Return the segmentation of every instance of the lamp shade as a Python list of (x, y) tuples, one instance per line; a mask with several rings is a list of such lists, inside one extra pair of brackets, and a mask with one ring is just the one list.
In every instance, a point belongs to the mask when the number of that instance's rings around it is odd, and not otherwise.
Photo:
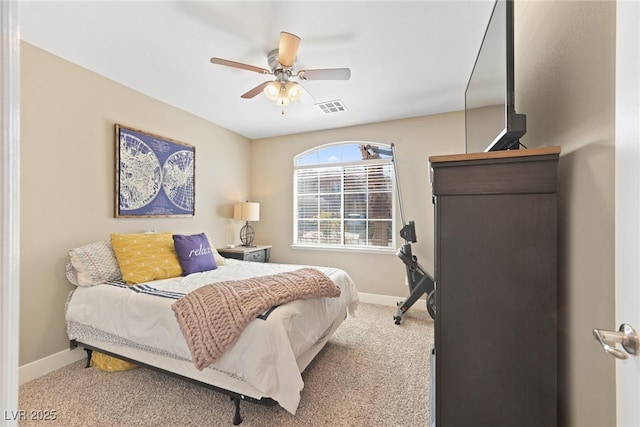
[(299, 99), (302, 95), (302, 91), (300, 86), (296, 83), (291, 81), (286, 83), (286, 89), (287, 95), (291, 101), (295, 101)]
[(273, 81), (268, 84), (268, 85), (264, 87), (263, 91), (266, 97), (270, 100), (275, 101), (280, 94), (281, 90), (281, 85), (278, 81)]
[(234, 219), (244, 221), (259, 221), (259, 212), (260, 204), (255, 202), (239, 202), (234, 205)]

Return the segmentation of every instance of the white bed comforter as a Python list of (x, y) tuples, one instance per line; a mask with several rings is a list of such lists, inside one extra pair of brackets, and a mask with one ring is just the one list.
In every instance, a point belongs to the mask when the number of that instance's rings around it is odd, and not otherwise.
[[(327, 275), (341, 287), (341, 295), (337, 298), (315, 298), (293, 301), (277, 308), (264, 319), (258, 318), (250, 322), (239, 338), (211, 368), (221, 371), (252, 386), (266, 397), (274, 399), (285, 409), (294, 415), (297, 409), (303, 384), (296, 358), (319, 341), (345, 307), (352, 315), (358, 302), (358, 295), (353, 281), (344, 271), (333, 268), (316, 267)], [(237, 280), (295, 270), (304, 266), (293, 265), (253, 263), (228, 259), (225, 265), (214, 270), (187, 276), (149, 282), (135, 289), (143, 291), (137, 292), (130, 288), (103, 284), (97, 286), (77, 288), (70, 297), (66, 311), (68, 337), (82, 342), (79, 325), (86, 326), (132, 341), (139, 346), (182, 359), (191, 360), (190, 352), (170, 305), (180, 296), (206, 284), (230, 280)], [(157, 296), (144, 292), (145, 288), (153, 294), (156, 290), (166, 292), (168, 297)]]

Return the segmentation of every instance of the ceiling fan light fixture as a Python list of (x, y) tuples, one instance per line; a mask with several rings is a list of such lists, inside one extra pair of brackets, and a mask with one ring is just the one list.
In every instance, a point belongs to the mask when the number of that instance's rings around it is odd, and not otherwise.
[(265, 95), (269, 100), (274, 101), (279, 97), (281, 90), (281, 86), (279, 82), (275, 81), (274, 81), (270, 83), (263, 89), (264, 96)]
[(292, 101), (297, 101), (302, 95), (302, 90), (300, 86), (295, 82), (291, 82), (291, 81), (286, 83), (285, 88), (288, 98)]
[(264, 87), (263, 91), (265, 96), (270, 100), (281, 106), (288, 106), (292, 102), (297, 101), (302, 95), (302, 88), (295, 82), (288, 82), (272, 81)]

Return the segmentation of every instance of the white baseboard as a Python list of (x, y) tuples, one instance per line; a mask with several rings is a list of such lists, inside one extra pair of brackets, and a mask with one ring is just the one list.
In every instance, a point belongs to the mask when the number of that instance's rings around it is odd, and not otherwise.
[[(397, 307), (397, 303), (406, 299), (407, 299), (407, 296), (399, 297), (384, 295), (367, 293), (359, 292), (358, 294), (361, 302), (380, 305), (390, 306)], [(425, 300), (421, 298), (411, 307), (412, 310), (417, 309), (426, 311), (426, 305)]]
[[(73, 350), (65, 350), (35, 361), (19, 367), (18, 377), (20, 385), (33, 380), (84, 358), (86, 358), (86, 354), (82, 348), (79, 347)], [(359, 297), (361, 302), (396, 307), (399, 301), (403, 301), (407, 297), (399, 297), (359, 292)], [(411, 309), (426, 310), (426, 305), (420, 304), (420, 299)]]
[(18, 374), (20, 385), (38, 378), (86, 357), (86, 352), (81, 348), (79, 347), (73, 350), (65, 350), (35, 361), (19, 367)]

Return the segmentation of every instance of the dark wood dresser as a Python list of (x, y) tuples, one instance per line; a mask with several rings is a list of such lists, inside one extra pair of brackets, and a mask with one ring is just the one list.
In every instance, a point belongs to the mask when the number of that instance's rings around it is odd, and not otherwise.
[(435, 346), (435, 417), (437, 426), (548, 427), (557, 425), (557, 169), (560, 150), (557, 146), (548, 148), (430, 157), (432, 187), (435, 209), (435, 270), (436, 292)]

